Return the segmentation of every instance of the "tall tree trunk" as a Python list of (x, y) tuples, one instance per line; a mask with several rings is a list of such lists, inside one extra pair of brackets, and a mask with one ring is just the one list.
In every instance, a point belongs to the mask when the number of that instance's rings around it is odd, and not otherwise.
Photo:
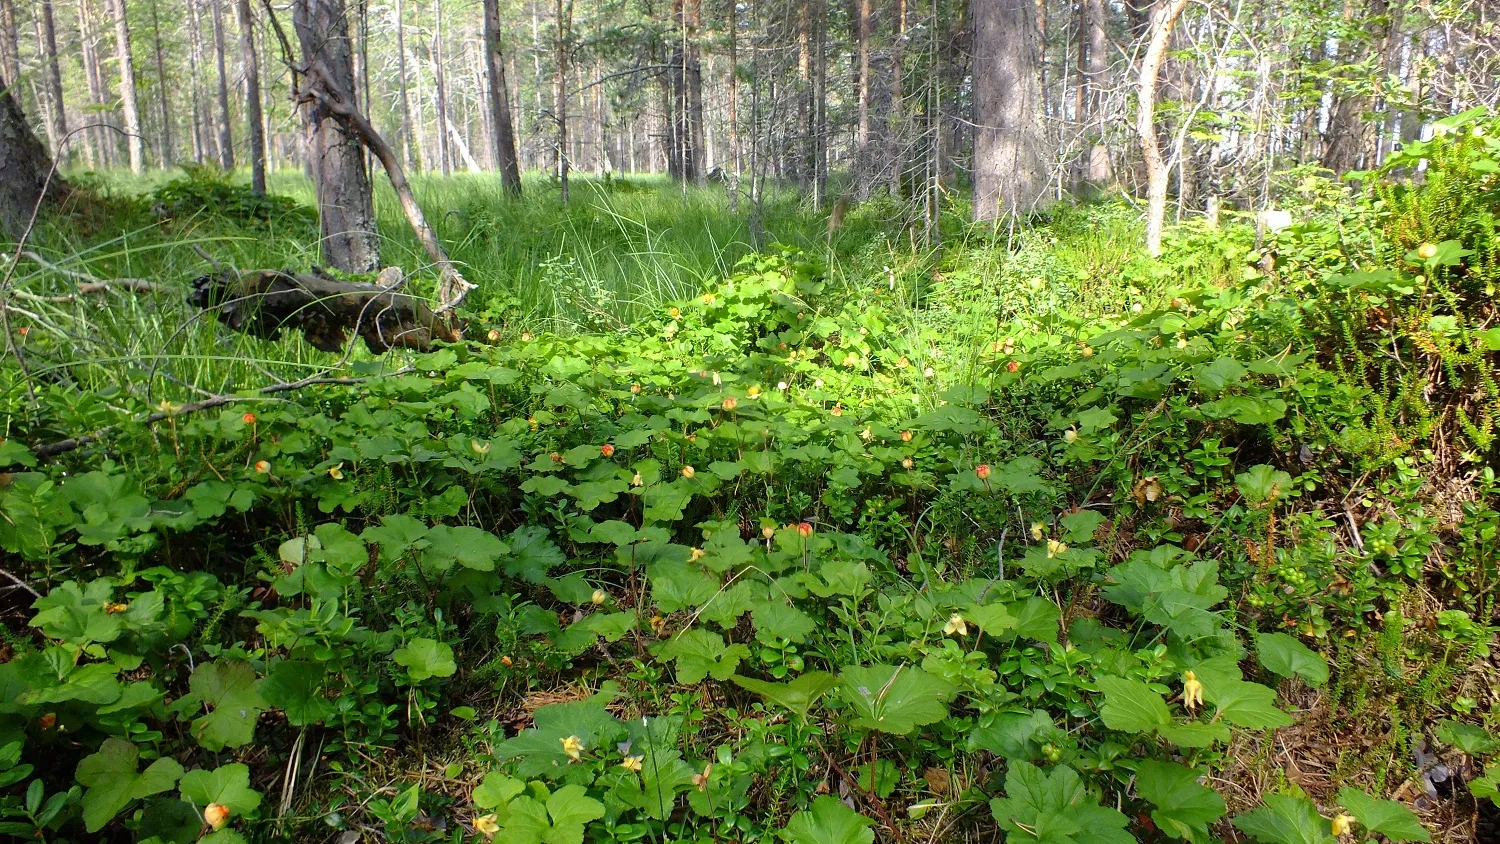
[(973, 20), (973, 63), (975, 140), (973, 166), (975, 183), (973, 212), (976, 220), (988, 220), (1011, 214), (1022, 214), (1048, 205), (1048, 177), (1039, 112), (1041, 97), (1037, 59), (1034, 5), (1028, 0), (971, 0), (970, 9)]
[(0, 232), (18, 240), (22, 237), (44, 195), (58, 197), (66, 187), (52, 172), (52, 162), (42, 144), (33, 132), (11, 90), (12, 83), (8, 77), (0, 79), (0, 172), (6, 175), (0, 179)]
[(870, 76), (871, 0), (855, 0), (856, 5), (855, 26), (857, 79), (857, 116), (856, 135), (857, 157), (855, 162), (857, 197), (862, 200), (871, 194), (874, 164), (872, 160), (871, 133), (871, 81)]
[(21, 79), (18, 25), (15, 11), (14, 0), (0, 0), (0, 75), (5, 79), (8, 86), (17, 86)]
[(739, 93), (738, 84), (738, 35), (737, 0), (731, 0), (728, 4), (728, 17), (727, 24), (729, 40), (728, 47), (728, 123), (731, 167), (730, 199), (732, 210), (738, 199), (738, 190), (741, 171), (741, 156), (738, 120)]
[(1150, 29), (1150, 41), (1142, 61), (1139, 80), (1137, 123), (1147, 175), (1148, 189), (1146, 246), (1152, 256), (1160, 255), (1169, 177), (1168, 168), (1159, 146), (1154, 116), (1157, 80), (1174, 24), (1187, 4), (1187, 0), (1168, 0), (1160, 5), (1151, 16)]
[(907, 32), (907, 0), (894, 0), (895, 28), (891, 58), (891, 101), (889, 109), (888, 120), (890, 190), (891, 196), (899, 198), (903, 193), (903, 176), (905, 168), (904, 133), (905, 122), (904, 83), (904, 67)]
[(827, 69), (827, 22), (828, 0), (816, 0), (814, 21), (813, 86), (812, 140), (813, 144), (813, 207), (820, 210), (826, 205), (828, 174)]
[(453, 157), (447, 133), (448, 120), (448, 99), (445, 68), (443, 36), (443, 20), (441, 0), (433, 0), (434, 24), (433, 37), (429, 39), (429, 55), (433, 66), (434, 82), (434, 100), (436, 113), (437, 129), (436, 137), (439, 168), (444, 175), (450, 174), (453, 166)]
[(67, 157), (63, 146), (67, 134), (64, 99), (58, 55), (53, 7), (51, 0), (42, 0), (38, 19), (39, 35), (38, 39), (43, 61), (43, 87), (47, 95), (46, 115), (49, 135), (52, 139), (53, 155), (60, 161)]
[(1107, 185), (1113, 177), (1109, 150), (1104, 137), (1104, 93), (1107, 82), (1107, 76), (1109, 41), (1105, 29), (1105, 8), (1103, 0), (1081, 0), (1081, 5), (1085, 10), (1087, 37), (1087, 64), (1085, 100), (1085, 112), (1089, 126), (1087, 133), (1091, 140), (1086, 169), (1086, 181), (1091, 188), (1098, 190)]
[[(303, 105), (309, 136), (307, 146), (317, 194), (324, 259), (332, 266), (345, 272), (364, 273), (379, 269), (379, 240), (376, 228), (372, 192), (361, 143), (334, 114), (326, 102), (315, 99)], [(294, 0), (293, 17), (304, 61), (328, 77), (341, 92), (353, 92), (355, 83), (344, 0)]]
[(395, 0), (394, 16), (397, 45), (397, 70), (400, 106), (402, 164), (409, 169), (415, 166), (413, 137), (406, 50), (405, 41), (403, 0)]
[(557, 172), (560, 183), (561, 200), (566, 205), (569, 200), (569, 153), (567, 83), (571, 21), (573, 0), (555, 0), (556, 55), (554, 79), (554, 108), (557, 127)]
[(704, 111), (702, 91), (702, 67), (699, 34), (702, 25), (701, 16), (701, 0), (687, 0), (685, 36), (686, 56), (688, 131), (689, 154), (688, 161), (690, 178), (702, 184), (705, 178), (705, 140)]
[(245, 95), (246, 101), (245, 116), (251, 171), (252, 191), (257, 195), (264, 195), (266, 188), (266, 157), (263, 118), (259, 78), (259, 63), (254, 34), (254, 17), (249, 0), (237, 0), (237, 11), (241, 37), (242, 60), (245, 78)]
[(218, 100), (219, 104), (218, 141), (220, 166), (228, 173), (235, 168), (226, 65), (226, 50), (222, 8), (224, 0), (209, 0), (212, 4), (213, 19), (214, 45), (218, 78)]
[(171, 167), (175, 158), (171, 116), (168, 100), (166, 74), (163, 42), (160, 29), (158, 8), (159, 0), (151, 0), (150, 7), (157, 88), (160, 125), (159, 144), (159, 159), (162, 167)]
[(99, 61), (92, 17), (91, 0), (78, 0), (79, 18), (79, 34), (86, 88), (91, 107), (100, 115), (92, 119), (84, 118), (89, 125), (85, 139), (85, 155), (89, 168), (113, 166), (113, 133), (108, 130), (109, 122), (102, 114), (107, 101)]
[(132, 172), (141, 173), (144, 169), (144, 141), (134, 74), (134, 63), (125, 0), (112, 0), (112, 10), (115, 21), (116, 56), (119, 67), (121, 99), (129, 161)]
[(512, 196), (521, 196), (522, 189), (514, 129), (511, 117), (510, 98), (502, 49), (498, 0), (483, 0), (483, 33), (488, 101), (488, 120), (492, 133), (496, 165), (506, 192)]
[(193, 113), (193, 136), (194, 158), (198, 165), (209, 159), (217, 159), (217, 152), (213, 150), (213, 137), (208, 127), (211, 122), (210, 109), (205, 105), (201, 84), (204, 55), (202, 40), (202, 25), (199, 0), (186, 0), (189, 13), (189, 65), (191, 80), (191, 94)]

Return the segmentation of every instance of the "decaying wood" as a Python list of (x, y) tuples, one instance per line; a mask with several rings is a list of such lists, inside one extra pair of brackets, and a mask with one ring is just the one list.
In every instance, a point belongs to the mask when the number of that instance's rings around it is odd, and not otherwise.
[(461, 334), (446, 319), (433, 311), (418, 297), (398, 292), (403, 280), (399, 268), (384, 269), (374, 285), (347, 283), (316, 275), (295, 273), (284, 270), (227, 271), (194, 279), (188, 302), (197, 307), (216, 310), (219, 321), (234, 330), (272, 339), (284, 329), (299, 330), (310, 344), (323, 351), (341, 351), (352, 334), (362, 337), (370, 351), (380, 354), (394, 347), (425, 351), (436, 341), (456, 341)]
[(439, 271), (437, 313), (444, 313), (458, 307), (474, 285), (467, 281), (449, 258), (420, 208), (394, 151), (363, 114), (352, 103), (321, 64), (315, 63), (306, 69), (304, 94), (327, 108), (329, 112), (369, 149), (385, 169), (408, 223)]

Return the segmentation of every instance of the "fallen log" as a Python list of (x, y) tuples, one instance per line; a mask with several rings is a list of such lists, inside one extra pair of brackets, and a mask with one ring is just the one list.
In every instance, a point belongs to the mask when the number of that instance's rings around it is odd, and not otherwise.
[(194, 279), (188, 302), (195, 307), (215, 310), (218, 320), (229, 328), (263, 338), (276, 338), (284, 328), (301, 332), (309, 344), (323, 351), (341, 351), (352, 334), (363, 339), (370, 351), (379, 355), (392, 348), (427, 350), (437, 341), (452, 342), (461, 338), (461, 331), (428, 307), (422, 299), (398, 291), (403, 281), (401, 269), (392, 267), (382, 271), (374, 285), (343, 282), (315, 274), (296, 273), (286, 270), (223, 271)]

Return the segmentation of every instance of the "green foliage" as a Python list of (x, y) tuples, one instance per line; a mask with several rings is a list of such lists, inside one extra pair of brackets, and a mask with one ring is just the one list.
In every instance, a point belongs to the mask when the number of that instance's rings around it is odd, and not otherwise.
[[(274, 835), (261, 794), (317, 754), (317, 779), (293, 796), (286, 834), (307, 837), (377, 828), (390, 840), (495, 839), (552, 844), (650, 839), (871, 843), (875, 817), (913, 831), (936, 806), (965, 825), (983, 801), (1009, 841), (1121, 843), (1150, 834), (1202, 844), (1228, 834), (1224, 799), (1211, 787), (1243, 740), (1294, 723), (1280, 694), (1317, 686), (1358, 728), (1371, 698), (1388, 707), (1396, 745), (1435, 713), (1478, 721), (1469, 685), (1492, 642), (1497, 525), (1494, 472), (1479, 468), (1439, 495), (1434, 473), (1488, 460), (1482, 438), (1445, 425), (1465, 414), (1481, 434), (1492, 342), (1472, 285), (1488, 268), (1484, 224), (1437, 218), (1410, 244), (1404, 226), (1471, 200), (1425, 196), (1420, 185), (1280, 234), (1270, 276), (1245, 227), (1176, 229), (1163, 262), (1102, 250), (1097, 230), (1134, 231), (1122, 206), (1066, 211), (1000, 250), (981, 233), (945, 254), (920, 257), (882, 246), (831, 272), (821, 257), (781, 246), (671, 281), (624, 309), (589, 254), (536, 258), (557, 299), (546, 306), (491, 289), (475, 299), (470, 334), (494, 326), (499, 342), (460, 342), (395, 362), (356, 360), (347, 372), (367, 379), (133, 423), (150, 406), (132, 395), (96, 401), (54, 384), (32, 405), (20, 380), (6, 393), (16, 420), (0, 448), (0, 548), (41, 595), (0, 674), (0, 820), (30, 835), (66, 829), (165, 841), (196, 840), (209, 803), (230, 813), (223, 835)], [(1266, 844), (1328, 842), (1333, 827), (1306, 797), (1275, 794), (1231, 823)], [(1346, 789), (1338, 800), (1370, 834), (1416, 841), (1426, 833), (1396, 806)], [(1495, 748), (1481, 727), (1452, 720), (1436, 736), (1492, 773)], [(29, 449), (82, 421), (113, 436), (51, 463)], [(477, 206), (443, 221), (496, 246)], [(1378, 777), (1360, 758), (1333, 773), (1340, 788)], [(1477, 161), (1482, 145), (1466, 142), (1430, 160)], [(59, 752), (76, 779), (33, 776)], [(532, 318), (543, 311), (578, 329), (551, 333)], [(1369, 322), (1375, 307), (1394, 315), (1388, 333)], [(533, 219), (508, 206), (488, 220)], [(559, 226), (592, 226), (574, 210)], [(1485, 186), (1482, 167), (1458, 182)], [(1345, 223), (1368, 237), (1335, 237)]]

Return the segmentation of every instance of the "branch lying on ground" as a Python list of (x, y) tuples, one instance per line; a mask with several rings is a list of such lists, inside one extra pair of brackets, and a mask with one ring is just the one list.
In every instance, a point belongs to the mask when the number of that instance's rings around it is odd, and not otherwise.
[[(151, 425), (170, 417), (177, 417), (245, 400), (245, 396), (218, 395), (202, 401), (174, 407), (138, 416), (130, 422), (134, 424)], [(39, 446), (31, 452), (39, 458), (47, 458), (71, 451), (104, 438), (118, 430), (124, 423), (117, 423), (106, 427), (92, 433)], [(363, 383), (371, 379), (364, 377), (328, 377), (319, 375), (293, 381), (269, 385), (256, 391), (260, 395), (273, 395), (319, 384), (353, 385)], [(412, 367), (404, 367), (388, 374), (395, 376), (412, 371)]]
[(194, 280), (188, 302), (198, 308), (215, 309), (218, 320), (231, 329), (264, 338), (276, 338), (284, 328), (299, 330), (311, 345), (323, 351), (341, 351), (351, 333), (362, 338), (373, 353), (380, 354), (394, 347), (426, 351), (435, 340), (458, 341), (460, 333), (417, 297), (397, 292), (405, 280), (399, 268), (391, 267), (381, 272), (375, 285), (347, 283), (319, 276), (280, 270), (261, 270), (202, 276)]
[(22, 251), (21, 256), (49, 270), (79, 282), (76, 293), (58, 296), (29, 296), (35, 301), (58, 302), (67, 302), (75, 300), (79, 295), (87, 295), (106, 291), (110, 289), (120, 289), (138, 292), (154, 292), (159, 289), (158, 285), (147, 280), (134, 278), (100, 279), (89, 274), (63, 268), (46, 260), (33, 251)]

